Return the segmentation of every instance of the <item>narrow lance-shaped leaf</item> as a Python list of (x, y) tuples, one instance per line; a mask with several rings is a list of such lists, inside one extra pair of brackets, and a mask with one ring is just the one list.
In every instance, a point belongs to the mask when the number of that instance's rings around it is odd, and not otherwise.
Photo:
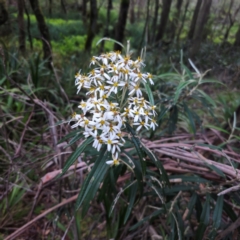
[(193, 83), (197, 83), (197, 81), (195, 80), (189, 80), (185, 82), (181, 82), (178, 86), (175, 92), (174, 100), (174, 104), (175, 106), (177, 102), (183, 89), (184, 89), (189, 85)]
[(128, 219), (133, 207), (136, 196), (137, 190), (138, 189), (137, 186), (137, 182), (135, 182), (130, 188), (129, 197), (129, 201), (128, 205), (124, 218), (124, 225)]
[(218, 229), (220, 226), (222, 217), (223, 205), (223, 195), (219, 196), (218, 196), (215, 206), (214, 212), (213, 215), (213, 225), (215, 229)]
[(80, 147), (77, 148), (76, 151), (71, 154), (62, 170), (62, 173), (56, 177), (61, 177), (69, 168), (76, 160), (84, 150), (87, 146), (88, 145), (93, 141), (93, 137), (89, 137), (91, 138), (88, 138), (84, 141), (81, 143)]
[(158, 160), (153, 152), (142, 143), (142, 147), (145, 152), (150, 159), (158, 168), (160, 172), (162, 180), (163, 180), (165, 184), (170, 185), (169, 179), (167, 174), (163, 166), (159, 160)]
[(196, 129), (195, 124), (192, 113), (185, 102), (183, 102), (183, 104), (184, 110), (189, 120), (191, 128), (194, 134), (196, 133)]
[(145, 83), (144, 85), (148, 95), (149, 101), (151, 104), (152, 105), (154, 105), (154, 98), (150, 87), (148, 83)]
[(90, 191), (94, 190), (92, 189), (96, 189), (96, 185), (98, 185), (99, 186), (106, 172), (109, 167), (106, 163), (107, 158), (108, 154), (105, 154), (107, 148), (105, 145), (101, 150), (99, 156), (96, 160), (93, 167), (85, 180), (83, 184), (77, 199), (76, 201), (76, 205), (75, 209), (78, 210), (81, 206), (81, 205), (89, 193), (91, 197), (94, 197), (95, 193)]

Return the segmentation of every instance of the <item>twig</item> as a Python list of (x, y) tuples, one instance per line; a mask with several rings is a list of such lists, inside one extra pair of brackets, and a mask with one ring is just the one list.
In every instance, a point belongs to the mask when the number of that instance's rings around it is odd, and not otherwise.
[(48, 214), (62, 206), (66, 205), (67, 204), (76, 200), (78, 196), (78, 194), (76, 194), (68, 199), (64, 200), (60, 203), (49, 209), (45, 211), (41, 214), (36, 217), (32, 220), (18, 229), (3, 240), (11, 240), (16, 239), (17, 235), (18, 236), (29, 227), (35, 222), (37, 221)]
[(239, 185), (231, 187), (222, 191), (223, 192), (218, 193), (218, 196), (220, 196), (228, 193), (234, 191), (238, 191), (240, 188), (240, 183)]
[(218, 235), (217, 234), (216, 240), (219, 240), (224, 239), (225, 235), (226, 236), (231, 232), (232, 232), (240, 226), (240, 216), (238, 219), (223, 231)]

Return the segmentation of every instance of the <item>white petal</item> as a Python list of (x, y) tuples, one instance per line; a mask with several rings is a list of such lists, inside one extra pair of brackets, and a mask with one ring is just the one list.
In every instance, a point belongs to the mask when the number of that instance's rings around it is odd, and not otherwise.
[(110, 161), (106, 161), (106, 164), (111, 165), (112, 165), (114, 161), (112, 160), (108, 160)]

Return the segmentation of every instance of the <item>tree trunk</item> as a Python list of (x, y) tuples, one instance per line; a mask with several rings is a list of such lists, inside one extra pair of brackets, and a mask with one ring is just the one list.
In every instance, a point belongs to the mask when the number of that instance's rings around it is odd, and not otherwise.
[(83, 19), (85, 19), (87, 15), (87, 0), (82, 0), (82, 15)]
[(240, 25), (236, 34), (234, 45), (236, 47), (240, 47)]
[(130, 23), (133, 24), (134, 24), (135, 20), (135, 13), (134, 9), (135, 5), (135, 0), (131, 0), (130, 3)]
[[(112, 0), (108, 0), (107, 13), (106, 26), (105, 24), (104, 36), (102, 37), (109, 37), (109, 30), (110, 16), (110, 12), (112, 8)], [(101, 44), (101, 52), (103, 52), (104, 46), (105, 41), (102, 41)]]
[(88, 34), (87, 39), (85, 45), (85, 50), (88, 52), (92, 51), (91, 50), (92, 42), (95, 35), (97, 19), (97, 4), (96, 0), (90, 0), (90, 24), (88, 30)]
[(67, 14), (67, 10), (65, 5), (64, 0), (61, 0), (61, 7), (64, 14)]
[(26, 49), (25, 40), (25, 35), (24, 18), (24, 4), (25, 6), (24, 0), (19, 0), (17, 1), (18, 7), (18, 18), (19, 34), (19, 50), (23, 53), (24, 53)]
[(181, 25), (178, 31), (177, 36), (177, 43), (179, 41), (181, 32), (182, 32), (182, 29), (184, 25), (187, 13), (188, 8), (190, 1), (191, 0), (187, 0), (185, 7), (184, 14), (181, 20)]
[(52, 16), (52, 0), (49, 0), (48, 10), (49, 16)]
[(190, 50), (190, 57), (194, 57), (200, 47), (203, 35), (203, 31), (205, 26), (207, 23), (210, 11), (212, 0), (205, 0), (203, 3), (200, 13), (197, 20), (196, 27), (194, 34), (192, 46)]
[[(225, 33), (224, 36), (223, 45), (226, 41), (227, 43), (227, 41), (229, 34), (230, 31), (235, 22), (236, 18), (237, 15), (240, 9), (240, 6), (238, 6), (238, 7), (235, 11), (232, 17), (230, 10), (230, 7), (232, 7), (231, 5), (229, 8), (229, 12), (228, 14), (229, 18), (229, 22), (230, 22), (228, 27), (227, 28)], [(232, 0), (231, 2), (231, 3), (235, 1)]]
[(151, 42), (152, 44), (155, 40), (156, 30), (158, 15), (159, 7), (159, 0), (155, 0), (155, 8), (154, 15), (152, 23), (152, 33)]
[(4, 24), (8, 19), (8, 13), (6, 7), (6, 1), (4, 0), (0, 0), (0, 25)]
[(49, 63), (49, 67), (51, 66), (50, 63), (52, 61), (51, 48), (50, 35), (42, 13), (39, 6), (38, 0), (29, 0), (30, 2), (31, 7), (33, 11), (38, 23), (38, 27), (41, 34), (42, 41), (43, 47), (44, 59), (47, 59)]
[(188, 39), (191, 40), (193, 38), (194, 34), (195, 27), (197, 20), (200, 9), (201, 8), (202, 0), (198, 0), (195, 8), (193, 16), (191, 22), (190, 29), (188, 33)]
[[(124, 33), (127, 20), (128, 11), (129, 7), (130, 0), (121, 0), (119, 16), (118, 21), (115, 32), (115, 40), (121, 42), (122, 44), (124, 37)], [(115, 43), (114, 46), (114, 50), (121, 50), (122, 48), (119, 44)]]
[(139, 47), (142, 48), (147, 45), (148, 41), (148, 32), (149, 18), (149, 14), (150, 0), (147, 0), (147, 14), (145, 22), (145, 24), (142, 36), (141, 42)]
[(156, 42), (157, 42), (161, 41), (164, 34), (165, 29), (167, 24), (170, 10), (171, 6), (172, 0), (163, 0), (163, 7), (161, 15), (160, 25), (159, 25), (157, 34), (156, 38)]
[(170, 39), (173, 40), (174, 40), (176, 31), (178, 28), (180, 21), (181, 8), (182, 6), (183, 0), (177, 0), (176, 7), (174, 14), (173, 19), (171, 23), (170, 30), (171, 28)]

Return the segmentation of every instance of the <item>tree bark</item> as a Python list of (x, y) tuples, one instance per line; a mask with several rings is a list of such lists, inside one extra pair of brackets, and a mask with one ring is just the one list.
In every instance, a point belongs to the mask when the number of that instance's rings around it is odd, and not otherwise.
[(65, 5), (64, 0), (61, 0), (61, 7), (64, 14), (67, 14), (67, 10)]
[(26, 49), (25, 40), (25, 35), (24, 18), (24, 4), (25, 6), (24, 0), (19, 0), (17, 1), (18, 7), (18, 18), (19, 34), (19, 50), (23, 53), (24, 53)]
[(235, 11), (233, 15), (234, 16), (232, 16), (230, 11), (232, 7), (234, 1), (232, 0), (231, 3), (232, 3), (230, 7), (229, 8), (228, 17), (229, 15), (229, 22), (230, 22), (228, 27), (227, 28), (225, 33), (224, 36), (223, 45), (226, 41), (227, 43), (227, 41), (229, 34), (230, 31), (235, 22), (236, 18), (237, 15), (240, 9), (240, 6), (238, 6), (238, 7)]
[(177, 43), (179, 41), (181, 32), (182, 32), (182, 29), (184, 25), (187, 13), (188, 8), (190, 1), (191, 0), (187, 0), (185, 7), (184, 14), (181, 20), (181, 25), (178, 31), (177, 36)]
[(200, 47), (203, 35), (203, 31), (205, 26), (207, 23), (209, 15), (212, 2), (212, 0), (205, 0), (203, 3), (200, 14), (199, 15), (197, 21), (193, 39), (192, 46), (190, 50), (190, 57), (193, 58), (199, 49)]
[(135, 0), (131, 0), (130, 3), (130, 23), (133, 24), (134, 24), (135, 20), (135, 13), (134, 9), (135, 5)]
[(191, 22), (190, 29), (188, 33), (188, 39), (191, 40), (192, 40), (192, 39), (194, 35), (195, 26), (197, 21), (198, 15), (201, 7), (202, 1), (203, 0), (198, 0), (195, 8), (193, 16)]
[(48, 10), (49, 16), (52, 16), (52, 0), (49, 0)]
[(87, 15), (87, 0), (82, 0), (82, 15), (83, 19), (85, 19)]
[(163, 0), (163, 8), (162, 10), (160, 23), (158, 29), (157, 35), (156, 38), (156, 42), (157, 42), (161, 41), (164, 34), (164, 30), (165, 31), (168, 20), (170, 10), (171, 6), (172, 0)]
[[(124, 38), (124, 34), (125, 28), (127, 22), (127, 18), (129, 6), (130, 0), (121, 0), (119, 16), (118, 21), (115, 32), (115, 40), (120, 42), (122, 43)], [(119, 44), (115, 43), (114, 46), (114, 50), (122, 50), (122, 48)]]
[(8, 19), (8, 12), (6, 6), (6, 1), (4, 0), (0, 0), (0, 25), (4, 24)]
[(90, 24), (88, 30), (88, 34), (87, 39), (85, 45), (85, 50), (88, 52), (92, 51), (91, 50), (92, 42), (95, 35), (97, 19), (97, 4), (96, 0), (90, 0)]
[(149, 18), (149, 14), (150, 0), (147, 0), (147, 15), (146, 17), (144, 29), (142, 35), (141, 42), (139, 47), (142, 48), (147, 45), (148, 39), (148, 32)]
[(26, 6), (26, 4), (24, 4), (25, 12), (27, 16), (27, 31), (28, 39), (30, 43), (30, 45), (31, 51), (33, 48), (32, 38), (30, 30), (30, 18), (28, 10)]
[(43, 15), (39, 6), (38, 0), (29, 0), (30, 2), (31, 7), (33, 11), (38, 23), (38, 27), (41, 34), (42, 41), (43, 47), (44, 59), (47, 59), (49, 63), (49, 67), (52, 60), (51, 47), (50, 36), (49, 31), (44, 19)]
[(236, 34), (234, 45), (236, 47), (240, 47), (240, 25)]
[[(108, 0), (107, 13), (106, 26), (105, 24), (104, 36), (102, 37), (109, 37), (109, 30), (110, 16), (110, 12), (112, 8), (112, 0)], [(104, 46), (105, 41), (102, 41), (101, 44), (101, 52), (103, 52)]]
[(154, 15), (152, 23), (152, 33), (151, 42), (152, 44), (155, 40), (156, 30), (158, 15), (159, 7), (159, 0), (155, 0), (155, 8)]
[(174, 40), (176, 31), (178, 28), (180, 21), (181, 8), (182, 6), (183, 0), (177, 0), (176, 7), (173, 18), (173, 22), (172, 20), (171, 25), (170, 30), (171, 28), (170, 39), (173, 40)]

